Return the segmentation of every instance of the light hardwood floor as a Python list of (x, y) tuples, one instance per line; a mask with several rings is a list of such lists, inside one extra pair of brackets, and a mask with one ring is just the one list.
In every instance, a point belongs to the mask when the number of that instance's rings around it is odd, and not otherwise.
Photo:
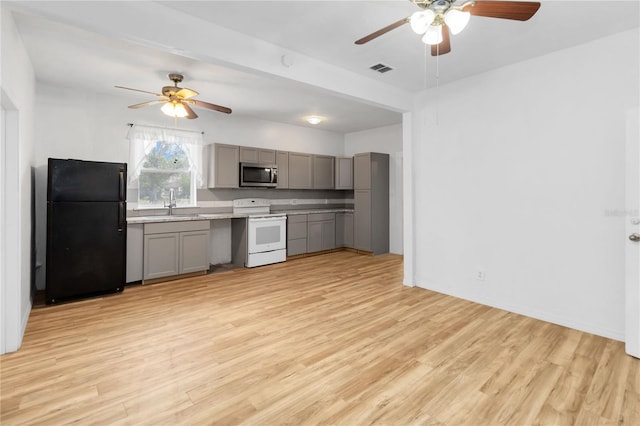
[(622, 343), (417, 288), (402, 287), (402, 257), (391, 255), (373, 257), (339, 252), (253, 269), (243, 269), (167, 283), (127, 288), (123, 294), (33, 310), (21, 351), (1, 356), (1, 424), (143, 424), (360, 425), (364, 424), (403, 425), (415, 424), (484, 425), (508, 424), (587, 425), (640, 424), (640, 361), (625, 355)]

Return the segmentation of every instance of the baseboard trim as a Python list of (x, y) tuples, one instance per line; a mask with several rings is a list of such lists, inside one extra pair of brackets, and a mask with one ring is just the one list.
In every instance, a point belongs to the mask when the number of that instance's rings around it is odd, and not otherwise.
[(480, 298), (472, 298), (450, 292), (443, 289), (438, 286), (416, 281), (416, 286), (428, 290), (444, 294), (461, 299), (503, 310), (535, 319), (603, 337), (623, 342), (625, 341), (624, 331), (615, 330), (597, 325), (582, 322), (569, 318), (560, 316), (554, 313), (537, 310), (529, 307), (497, 302), (493, 300)]

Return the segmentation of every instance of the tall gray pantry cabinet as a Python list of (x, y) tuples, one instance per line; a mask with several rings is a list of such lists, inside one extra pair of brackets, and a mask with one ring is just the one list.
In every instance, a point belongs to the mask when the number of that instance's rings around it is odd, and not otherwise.
[(389, 253), (389, 155), (381, 153), (362, 153), (354, 155), (354, 248), (365, 251), (369, 251), (375, 254)]

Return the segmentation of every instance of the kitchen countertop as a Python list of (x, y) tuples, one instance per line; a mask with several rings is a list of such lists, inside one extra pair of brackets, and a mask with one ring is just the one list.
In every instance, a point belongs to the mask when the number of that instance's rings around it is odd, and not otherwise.
[[(187, 214), (164, 215), (146, 216), (135, 216), (127, 217), (127, 224), (139, 224), (161, 222), (188, 221), (225, 219), (242, 218), (246, 218), (250, 216), (246, 214), (235, 214), (230, 212), (228, 213), (209, 213)], [(330, 208), (328, 209), (294, 210), (292, 211), (274, 211), (272, 214), (298, 215), (303, 214), (326, 213), (353, 212), (353, 209), (343, 208)]]

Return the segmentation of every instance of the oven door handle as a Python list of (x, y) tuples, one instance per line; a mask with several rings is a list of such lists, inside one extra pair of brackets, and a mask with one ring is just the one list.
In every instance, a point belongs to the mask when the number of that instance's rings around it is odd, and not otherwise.
[(279, 216), (275, 217), (249, 217), (249, 220), (253, 222), (266, 222), (270, 221), (275, 222), (279, 222), (286, 221), (286, 216)]

